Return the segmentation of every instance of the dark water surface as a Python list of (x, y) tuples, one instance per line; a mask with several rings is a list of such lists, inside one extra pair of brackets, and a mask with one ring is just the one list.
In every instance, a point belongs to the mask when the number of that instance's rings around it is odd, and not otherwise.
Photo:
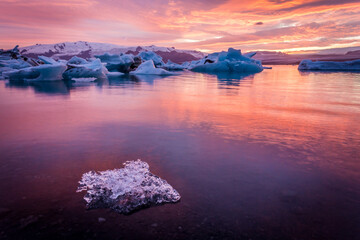
[[(0, 80), (0, 239), (7, 239), (328, 239), (360, 239), (360, 73), (301, 73), (293, 66), (276, 66), (271, 70), (242, 78), (235, 75), (211, 75), (190, 73), (162, 78), (149, 76), (116, 78), (96, 83), (82, 84), (59, 82), (15, 84)], [(120, 168), (125, 161), (137, 159), (148, 162), (153, 173), (168, 181), (183, 196), (179, 203), (148, 208), (127, 216), (114, 213), (107, 209), (86, 210), (82, 193), (75, 192), (82, 174), (87, 171)], [(99, 222), (98, 217), (105, 218), (106, 222)]]

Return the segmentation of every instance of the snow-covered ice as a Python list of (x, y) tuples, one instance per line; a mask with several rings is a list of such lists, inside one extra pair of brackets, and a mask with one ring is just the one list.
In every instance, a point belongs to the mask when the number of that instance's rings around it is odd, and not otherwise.
[(166, 181), (155, 175), (149, 171), (149, 164), (140, 160), (135, 161), (128, 161), (125, 163), (123, 168), (98, 172), (92, 171), (83, 174), (82, 178), (79, 182), (79, 186), (76, 192), (86, 191), (84, 199), (87, 203), (87, 208), (110, 208), (119, 213), (128, 214), (136, 210), (153, 205), (167, 203), (174, 203), (180, 201), (180, 194)]
[(341, 62), (327, 61), (320, 61), (302, 60), (299, 65), (298, 68), (300, 70), (309, 70), (330, 71), (360, 71), (360, 59), (358, 60)]
[(175, 73), (170, 72), (160, 68), (156, 68), (153, 61), (151, 60), (149, 60), (144, 62), (134, 71), (130, 72), (131, 74), (144, 75), (174, 75)]
[(257, 73), (262, 71), (263, 67), (260, 61), (249, 58), (254, 55), (249, 55), (250, 57), (241, 54), (241, 50), (236, 50), (232, 48), (228, 48), (228, 52), (222, 52), (210, 54), (205, 58), (201, 59), (202, 60), (192, 62), (189, 66), (189, 69), (196, 72), (205, 72), (210, 73), (223, 72), (227, 72), (232, 73), (230, 72), (241, 73)]

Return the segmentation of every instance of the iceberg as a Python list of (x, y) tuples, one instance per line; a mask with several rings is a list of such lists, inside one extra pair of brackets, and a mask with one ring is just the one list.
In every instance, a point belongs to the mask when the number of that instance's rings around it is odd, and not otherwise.
[(30, 67), (4, 72), (3, 75), (11, 81), (51, 81), (62, 80), (62, 75), (68, 67), (65, 64), (58, 62), (51, 58), (43, 56), (39, 56), (39, 59), (46, 64), (44, 64), (37, 66)]
[(19, 59), (21, 57), (19, 49), (19, 45), (16, 45), (13, 49), (9, 50), (4, 50), (0, 49), (0, 60), (6, 60), (15, 59)]
[(141, 58), (141, 60), (146, 61), (151, 60), (153, 61), (155, 66), (157, 67), (161, 67), (166, 64), (162, 61), (162, 57), (156, 54), (155, 52), (151, 51), (142, 51), (144, 52), (140, 52), (137, 56)]
[(173, 62), (170, 60), (168, 60), (168, 62), (162, 66), (164, 69), (172, 71), (177, 71), (186, 69), (187, 68), (183, 65), (178, 64)]
[(135, 161), (128, 161), (125, 163), (123, 168), (98, 172), (92, 171), (83, 174), (78, 187), (77, 192), (87, 191), (84, 197), (88, 209), (101, 208), (109, 208), (119, 213), (127, 214), (145, 207), (148, 207), (153, 205), (178, 202), (181, 198), (179, 193), (166, 181), (155, 175), (149, 171), (149, 164), (140, 160)]
[(300, 70), (321, 71), (360, 71), (360, 59), (357, 60), (340, 62), (328, 61), (320, 61), (302, 60), (299, 65), (298, 68)]
[(175, 73), (170, 72), (166, 70), (160, 68), (156, 68), (153, 61), (151, 60), (149, 60), (144, 62), (134, 71), (130, 72), (130, 74), (141, 75), (174, 75)]
[[(70, 80), (74, 78), (105, 78), (108, 71), (104, 65), (103, 65), (99, 59), (96, 59), (91, 62), (87, 62), (83, 64), (69, 64), (68, 62), (68, 69), (64, 72), (63, 77), (66, 79)], [(83, 62), (82, 60), (77, 59), (75, 59), (80, 61)]]
[(75, 56), (73, 57), (66, 63), (70, 64), (79, 65), (83, 64), (87, 64), (89, 62), (83, 58)]
[(257, 73), (263, 71), (263, 67), (260, 61), (249, 58), (255, 54), (246, 56), (242, 55), (240, 50), (236, 50), (232, 48), (228, 48), (228, 52), (222, 52), (210, 54), (206, 57), (200, 60), (193, 62), (188, 66), (191, 71), (199, 72), (214, 73), (220, 72), (237, 73)]
[(25, 61), (21, 59), (12, 59), (10, 60), (0, 60), (0, 69), (4, 68), (13, 69), (20, 69), (25, 68), (33, 66), (32, 65)]
[(133, 69), (140, 64), (141, 60), (133, 55), (131, 54), (123, 54), (121, 55), (113, 54), (106, 53), (102, 55), (96, 55), (95, 57), (101, 60), (101, 62), (106, 63), (106, 68), (111, 72), (118, 72), (127, 73), (131, 71)]

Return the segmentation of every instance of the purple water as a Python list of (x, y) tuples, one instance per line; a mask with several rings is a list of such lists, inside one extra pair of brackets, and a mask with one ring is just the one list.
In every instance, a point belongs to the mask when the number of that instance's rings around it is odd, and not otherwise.
[[(360, 73), (300, 73), (295, 66), (275, 66), (270, 70), (242, 78), (232, 75), (211, 75), (190, 73), (162, 78), (148, 76), (119, 78), (88, 84), (57, 82), (16, 84), (0, 80), (0, 239), (7, 239), (328, 239), (360, 239)], [(149, 163), (151, 172), (168, 181), (181, 195), (181, 202), (143, 209), (128, 216), (115, 213), (107, 209), (86, 210), (83, 194), (75, 192), (82, 174), (89, 171), (120, 168), (125, 161), (140, 159)]]

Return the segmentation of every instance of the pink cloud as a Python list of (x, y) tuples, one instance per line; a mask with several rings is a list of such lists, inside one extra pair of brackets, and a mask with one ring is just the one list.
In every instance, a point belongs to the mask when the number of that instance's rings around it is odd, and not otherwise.
[(259, 49), (276, 50), (306, 47), (310, 45), (319, 46), (334, 46), (338, 44), (353, 46), (360, 43), (356, 36), (360, 36), (359, 22), (355, 21), (360, 18), (360, 2), (353, 0), (336, 1), (332, 0), (261, 0), (253, 1), (247, 0), (241, 1), (231, 0), (227, 1), (211, 0), (192, 1), (188, 0), (154, 0), (150, 1), (142, 0), (136, 1), (124, 0), (120, 1), (102, 0), (55, 0), (51, 1), (37, 0), (2, 0), (0, 4), (0, 47), (9, 48), (16, 44), (27, 45), (38, 43), (52, 43), (78, 40), (113, 43), (123, 45), (148, 45), (152, 44), (185, 48), (205, 49), (213, 51), (221, 50), (231, 47), (240, 47), (247, 50), (255, 50)]

